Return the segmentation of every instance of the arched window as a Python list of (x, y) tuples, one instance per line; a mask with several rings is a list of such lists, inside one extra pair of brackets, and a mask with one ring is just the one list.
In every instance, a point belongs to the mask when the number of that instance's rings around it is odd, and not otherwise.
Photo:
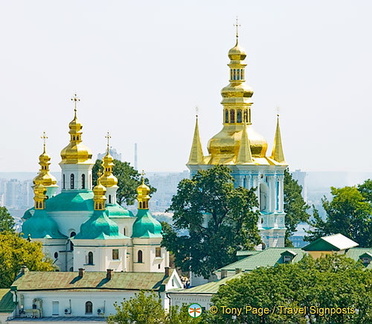
[(81, 178), (82, 182), (82, 189), (85, 189), (86, 185), (85, 187), (85, 174), (82, 174)]
[(232, 108), (230, 111), (230, 123), (235, 123), (235, 112)]
[(237, 112), (237, 123), (242, 123), (242, 110), (239, 109)]
[(124, 226), (123, 230), (123, 234), (126, 235), (126, 228)]
[(227, 109), (225, 111), (225, 123), (228, 123), (229, 115), (229, 113)]
[(70, 177), (70, 189), (74, 189), (74, 174), (71, 174)]
[(140, 249), (138, 252), (138, 263), (143, 263), (143, 253)]
[(89, 252), (88, 255), (88, 263), (86, 264), (91, 265), (93, 265), (93, 260), (94, 262), (93, 257), (93, 252)]
[(93, 305), (91, 301), (87, 301), (85, 305), (85, 314), (92, 314), (93, 312)]
[[(69, 245), (70, 249), (70, 251), (73, 251), (74, 250), (74, 246), (71, 240), (69, 242), (70, 247)], [(76, 232), (72, 231), (70, 234), (70, 238), (75, 236), (76, 234)]]
[(66, 178), (64, 173), (63, 175), (63, 182), (62, 180), (63, 184), (63, 189), (65, 189)]
[(112, 202), (112, 197), (113, 196), (109, 195), (109, 204), (113, 203)]

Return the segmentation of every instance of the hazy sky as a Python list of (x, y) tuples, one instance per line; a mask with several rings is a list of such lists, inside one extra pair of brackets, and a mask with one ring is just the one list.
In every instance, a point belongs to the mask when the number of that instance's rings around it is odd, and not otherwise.
[(138, 167), (150, 171), (181, 171), (186, 169), (195, 121), (195, 106), (199, 107), (200, 130), (205, 155), (207, 141), (222, 128), (222, 111), (220, 91), (228, 82), (227, 52), (235, 44), (233, 23), (238, 14), (241, 26), (239, 43), (248, 53), (246, 79), (255, 91), (252, 118), (255, 129), (267, 139), (270, 152), (274, 134), (276, 107), (280, 106), (281, 124), (285, 155), (291, 169), (324, 170), (372, 171), (371, 131), (372, 127), (371, 79), (372, 75), (372, 1), (315, 0), (311, 1), (286, 0), (258, 1), (192, 1), (118, 1), (67, 0), (61, 1), (13, 0), (0, 2), (0, 31), (1, 35), (0, 68), (1, 136), (0, 171), (38, 171), (38, 157), (42, 150), (41, 134), (44, 130), (48, 136), (48, 151), (52, 157), (52, 170), (59, 171), (60, 151), (69, 143), (68, 124), (73, 116), (72, 96), (76, 91), (81, 100), (78, 109), (78, 116), (84, 126), (83, 142), (96, 154), (105, 150), (105, 133), (110, 130), (112, 136), (111, 145), (121, 153), (124, 160), (133, 162), (134, 143), (138, 143)]

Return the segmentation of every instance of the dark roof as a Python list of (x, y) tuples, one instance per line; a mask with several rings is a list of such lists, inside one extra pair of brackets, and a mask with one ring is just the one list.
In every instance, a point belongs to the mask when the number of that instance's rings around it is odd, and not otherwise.
[(12, 286), (17, 286), (17, 290), (22, 291), (49, 290), (78, 290), (82, 291), (87, 290), (159, 290), (162, 284), (166, 284), (170, 278), (163, 273), (157, 273), (141, 272), (137, 273), (131, 272), (112, 272), (112, 276), (109, 281), (106, 277), (106, 272), (96, 272), (90, 271), (84, 273), (83, 277), (79, 277), (78, 272), (27, 272), (16, 279)]
[(15, 309), (15, 305), (13, 301), (13, 296), (9, 289), (0, 289), (0, 313), (11, 313)]

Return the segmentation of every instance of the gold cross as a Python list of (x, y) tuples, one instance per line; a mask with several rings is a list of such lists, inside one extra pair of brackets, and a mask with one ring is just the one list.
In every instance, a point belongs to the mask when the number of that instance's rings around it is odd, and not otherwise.
[(238, 17), (236, 17), (236, 22), (233, 26), (237, 27), (236, 28), (236, 38), (238, 41), (239, 27), (241, 27), (241, 26), (238, 21)]
[(41, 137), (41, 138), (43, 141), (43, 147), (45, 151), (46, 145), (46, 140), (49, 138), (46, 136), (46, 132), (44, 131)]
[(74, 102), (74, 109), (75, 115), (76, 117), (77, 106), (77, 102), (81, 101), (80, 100), (80, 98), (78, 98), (76, 93), (75, 93), (73, 98), (70, 98), (72, 99), (70, 100)]
[(111, 137), (109, 132), (106, 133), (108, 134), (104, 137), (107, 139), (107, 149), (109, 149), (110, 145), (110, 141)]

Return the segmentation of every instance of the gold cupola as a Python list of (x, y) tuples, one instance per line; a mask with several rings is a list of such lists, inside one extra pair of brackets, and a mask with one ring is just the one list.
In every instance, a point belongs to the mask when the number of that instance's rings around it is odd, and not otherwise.
[(105, 206), (106, 198), (105, 193), (106, 195), (106, 188), (101, 184), (99, 178), (98, 180), (98, 184), (93, 188), (94, 198), (93, 197), (94, 203), (94, 210), (105, 210)]
[(144, 183), (144, 172), (142, 172), (142, 183), (137, 189), (137, 193), (138, 209), (148, 209), (149, 207), (148, 202), (150, 199), (150, 195), (149, 197), (150, 192), (150, 188)]
[(76, 102), (80, 100), (76, 96), (71, 100), (75, 101), (74, 118), (69, 124), (70, 143), (61, 151), (61, 156), (62, 160), (59, 164), (93, 164), (92, 157), (92, 151), (82, 143), (82, 130), (83, 126), (78, 119), (77, 116)]
[(42, 138), (44, 141), (42, 154), (39, 157), (39, 163), (40, 167), (39, 172), (35, 178), (33, 180), (33, 184), (36, 186), (40, 184), (44, 186), (45, 187), (58, 187), (56, 178), (52, 175), (50, 174), (49, 169), (51, 157), (47, 154), (46, 149), (46, 141), (47, 137), (44, 131)]
[(244, 132), (246, 132), (249, 141), (252, 158), (265, 158), (268, 145), (266, 141), (262, 136), (255, 132), (252, 126), (251, 112), (253, 89), (245, 83), (245, 69), (246, 65), (244, 61), (247, 55), (245, 51), (239, 46), (238, 35), (236, 31), (236, 42), (234, 47), (229, 50), (228, 55), (230, 62), (228, 65), (230, 69), (230, 76), (229, 85), (223, 88), (221, 92), (223, 109), (223, 129), (209, 140), (208, 145), (209, 157), (206, 161), (207, 164), (239, 164), (239, 154)]
[(104, 157), (102, 162), (103, 172), (102, 176), (99, 179), (101, 184), (107, 188), (117, 186), (118, 182), (118, 180), (113, 174), (113, 169), (114, 165), (113, 160), (115, 159), (111, 156), (110, 151), (110, 147), (109, 140), (111, 137), (109, 133), (107, 133), (106, 137), (108, 142), (107, 143), (106, 153)]

